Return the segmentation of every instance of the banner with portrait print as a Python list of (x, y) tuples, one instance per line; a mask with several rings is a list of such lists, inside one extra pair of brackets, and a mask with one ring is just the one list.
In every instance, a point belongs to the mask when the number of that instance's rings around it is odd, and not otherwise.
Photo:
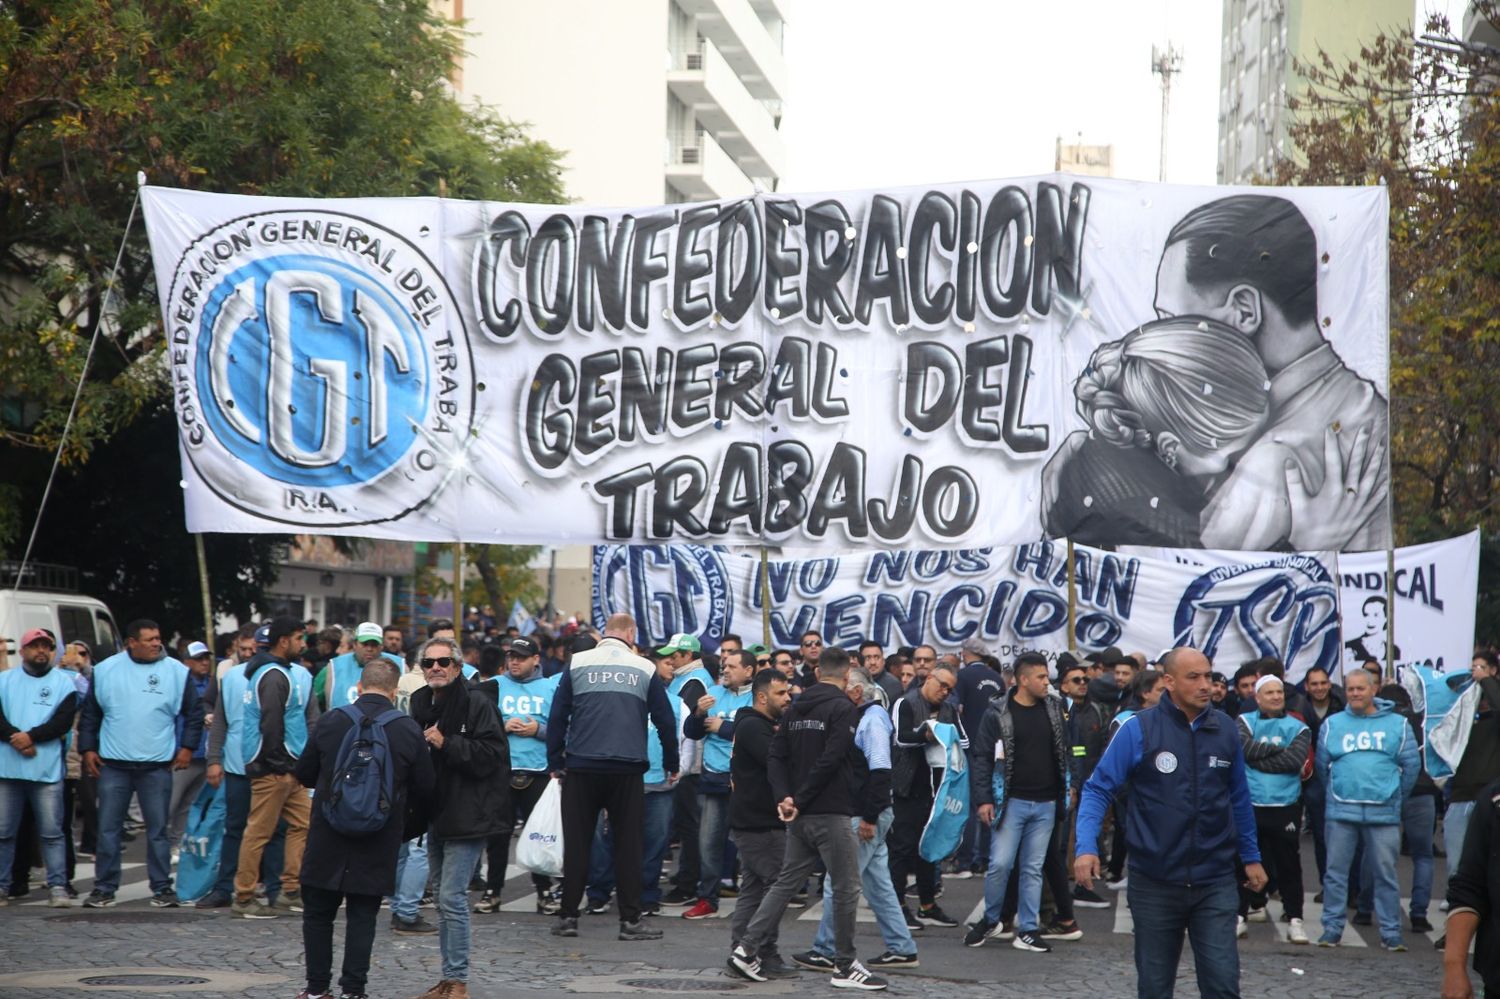
[(427, 541), (764, 544), (817, 552), (976, 548), (1066, 537), (1085, 543), (1274, 550), (1376, 550), (1387, 543), (1387, 196), (1383, 188), (1186, 187), (1050, 174), (1019, 179), (618, 209), (417, 199), (281, 199), (146, 187), (144, 201), (178, 421), (188, 528), (197, 532), (311, 532)]

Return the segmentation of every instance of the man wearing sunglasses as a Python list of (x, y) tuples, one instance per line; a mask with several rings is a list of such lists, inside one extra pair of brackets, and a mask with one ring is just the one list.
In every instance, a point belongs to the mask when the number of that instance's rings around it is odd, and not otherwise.
[[(922, 683), (906, 693), (891, 710), (896, 737), (892, 763), (893, 821), (888, 838), (892, 879), (898, 898), (903, 898), (910, 877), (915, 876), (921, 906), (914, 918), (903, 902), (903, 913), (910, 929), (920, 929), (927, 925), (953, 927), (959, 924), (936, 905), (936, 866), (920, 856), (919, 841), (928, 819), (945, 764), (945, 752), (933, 732), (933, 723), (953, 724), (959, 731), (961, 748), (968, 749), (968, 740), (959, 711), (949, 699), (957, 684), (957, 674), (950, 666), (935, 665)], [(925, 652), (935, 657), (932, 648), (923, 646), (917, 652)]]
[[(1059, 689), (1063, 696), (1065, 716), (1067, 720), (1072, 765), (1070, 806), (1075, 816), (1081, 788), (1090, 776), (1104, 749), (1109, 733), (1109, 714), (1105, 708), (1089, 697), (1089, 679), (1087, 667), (1065, 651), (1058, 658)], [(1080, 883), (1075, 883), (1072, 890), (1073, 905), (1086, 908), (1109, 908), (1111, 903), (1096, 892)], [(1065, 822), (1066, 829), (1061, 837), (1054, 835), (1054, 846), (1060, 841), (1065, 872), (1072, 867), (1072, 827)]]

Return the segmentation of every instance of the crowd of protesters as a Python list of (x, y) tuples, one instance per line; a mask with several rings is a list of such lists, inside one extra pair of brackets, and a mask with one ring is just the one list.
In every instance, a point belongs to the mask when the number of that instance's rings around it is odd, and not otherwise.
[[(1139, 995), (1170, 996), (1184, 937), (1191, 941), (1203, 995), (1238, 994), (1237, 939), (1274, 920), (1289, 943), (1339, 946), (1347, 920), (1375, 927), (1386, 951), (1406, 950), (1406, 931), (1430, 932), (1435, 853), (1456, 872), (1437, 904), (1452, 907), (1445, 995), (1466, 995), (1465, 956), (1477, 935), (1476, 966), (1492, 988), (1500, 974), (1500, 872), (1490, 868), (1500, 830), (1500, 681), (1493, 653), (1476, 653), (1469, 671), (1444, 678), (1451, 692), (1477, 687), (1458, 761), (1440, 785), (1428, 772), (1422, 717), (1409, 692), (1370, 662), (1335, 680), (1315, 667), (1293, 685), (1273, 657), (1241, 665), (1228, 676), (1192, 648), (1162, 653), (1021, 654), (1004, 664), (973, 638), (956, 648), (827, 647), (816, 630), (777, 650), (724, 635), (711, 655), (691, 633), (647, 643), (629, 616), (520, 634), (474, 608), (459, 622), (432, 620), (416, 636), (369, 621), (347, 631), (279, 617), (240, 629), (220, 662), (198, 641), (167, 654), (157, 623), (138, 619), (125, 628), (125, 649), (98, 662), (82, 642), (62, 649), (44, 628), (26, 632), (0, 686), (0, 904), (29, 894), (33, 861), (45, 868), (48, 905), (114, 906), (124, 842), (144, 835), (151, 906), (221, 908), (245, 920), (301, 916), (309, 998), (332, 994), (334, 916), (343, 906), (347, 923), (340, 995), (363, 997), (382, 900), (394, 933), (436, 936), (443, 968), (429, 999), (468, 996), (470, 918), (499, 911), (514, 833), (560, 781), (563, 876), (530, 875), (535, 906), (561, 938), (580, 935), (579, 914), (618, 911), (620, 940), (659, 940), (663, 915), (705, 920), (733, 899), (727, 972), (756, 982), (818, 971), (839, 987), (878, 991), (884, 970), (918, 967), (922, 935), (950, 927), (972, 948), (997, 939), (1038, 955), (1083, 937), (1074, 909), (1128, 902), (1134, 920)], [(174, 890), (173, 861), (193, 804), (211, 788), (225, 800), (216, 879), (186, 901)], [(983, 877), (983, 914), (966, 927), (941, 908), (942, 881)], [(781, 915), (822, 894), (822, 920), (807, 950), (782, 950)], [(854, 954), (854, 918), (861, 895), (876, 918), (884, 950), (863, 962)], [(353, 777), (351, 745), (378, 763), (376, 792)], [(93, 888), (80, 901), (72, 883), (78, 857), (94, 859)], [(1401, 853), (1411, 856), (1411, 893), (1403, 914), (1396, 872)], [(1311, 833), (1317, 871), (1303, 871), (1300, 836)], [(1321, 926), (1304, 924), (1306, 895), (1322, 905)]]

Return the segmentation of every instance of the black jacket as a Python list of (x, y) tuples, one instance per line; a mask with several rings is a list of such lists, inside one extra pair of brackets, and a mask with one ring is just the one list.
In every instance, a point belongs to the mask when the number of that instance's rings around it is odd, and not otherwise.
[(959, 730), (962, 748), (968, 749), (968, 738), (959, 712), (951, 701), (945, 700), (934, 709), (922, 696), (920, 686), (914, 686), (893, 706), (892, 715), (895, 730), (892, 757), (891, 789), (895, 798), (931, 798), (940, 779), (940, 770), (932, 768), (926, 760), (927, 741), (923, 730), (928, 720), (955, 725)]
[(459, 679), (450, 685), (443, 701), (436, 700), (432, 687), (423, 687), (412, 694), (409, 711), (422, 730), (436, 724), (445, 741), (441, 749), (431, 748), (432, 765), (436, 776), (436, 791), (428, 831), (437, 838), (454, 840), (485, 839), (505, 829), (510, 810), (509, 791), (510, 770), (508, 744), (495, 708), (481, 695), (473, 693), (467, 683)]
[[(333, 829), (322, 815), (322, 803), (329, 793), (342, 741), (353, 723), (341, 710), (322, 715), (309, 736), (308, 744), (295, 766), (295, 776), (305, 786), (316, 789), (300, 877), (302, 884), (353, 894), (384, 896), (394, 893), (397, 858), (403, 835), (405, 813), (409, 809), (426, 810), (435, 780), (427, 745), (416, 722), (405, 716), (385, 726), (394, 767), (393, 784), (398, 801), (391, 822), (369, 837), (346, 837)], [(371, 719), (393, 706), (392, 702), (377, 694), (362, 694), (353, 705)]]
[(1477, 797), (1464, 838), (1462, 854), (1448, 884), (1449, 920), (1458, 911), (1472, 911), (1478, 916), (1479, 924), (1475, 940), (1473, 965), (1485, 984), (1486, 996), (1500, 988), (1500, 780), (1486, 786)]
[(1090, 680), (1087, 685), (1087, 697), (1093, 703), (1098, 705), (1106, 714), (1106, 725), (1122, 707), (1125, 696), (1125, 689), (1117, 686), (1112, 675), (1106, 673)]
[[(1008, 793), (1017, 761), (1014, 733), (1014, 718), (1011, 711), (1014, 692), (996, 699), (986, 711), (971, 749), (971, 804), (976, 807), (985, 804), (996, 805), (993, 779), (996, 761), (995, 756), (997, 743), (1004, 747), (1001, 763), (1002, 790)], [(1019, 761), (1025, 767), (1054, 766), (1058, 785), (1065, 798), (1069, 786), (1071, 754), (1061, 696), (1049, 694), (1043, 702), (1051, 728), (1050, 753), (1052, 760), (1030, 759)]]
[(1100, 758), (1108, 741), (1109, 729), (1109, 714), (1103, 706), (1087, 698), (1080, 704), (1069, 698), (1064, 701), (1064, 711), (1069, 730), (1072, 772), (1072, 789), (1079, 791), (1092, 773)]
[(857, 710), (842, 689), (821, 681), (806, 689), (787, 709), (772, 741), (767, 766), (775, 802), (791, 797), (800, 814), (859, 815), (855, 797), (863, 783), (864, 757), (854, 744)]
[(752, 831), (778, 830), (783, 825), (777, 814), (768, 771), (769, 753), (776, 727), (772, 721), (750, 705), (736, 711), (731, 759), (731, 785), (729, 815), (729, 829)]

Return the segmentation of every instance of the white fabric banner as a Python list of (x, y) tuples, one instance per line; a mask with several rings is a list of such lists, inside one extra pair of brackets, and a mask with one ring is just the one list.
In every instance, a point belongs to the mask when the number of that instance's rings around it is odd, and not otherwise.
[[(867, 637), (888, 649), (925, 643), (953, 652), (965, 638), (980, 637), (1003, 661), (1030, 649), (1054, 655), (1071, 647), (1087, 651), (1114, 645), (1155, 658), (1164, 648), (1185, 644), (1203, 649), (1222, 671), (1231, 672), (1243, 662), (1270, 654), (1283, 658), (1294, 681), (1314, 664), (1335, 670), (1341, 654), (1336, 583), (1328, 555), (1274, 554), (1239, 562), (1197, 566), (1175, 559), (1075, 546), (1075, 642), (1068, 642), (1066, 547), (1062, 542), (1040, 542), (1013, 548), (904, 552), (769, 562), (772, 645), (793, 648), (807, 629), (819, 629), (827, 643), (852, 648)], [(747, 643), (761, 640), (763, 616), (758, 558), (699, 546), (608, 546), (594, 548), (594, 616), (596, 624), (620, 610), (634, 615), (646, 641), (688, 631), (714, 649), (725, 634), (738, 633)]]
[(309, 532), (418, 540), (768, 544), (822, 552), (1016, 545), (1044, 536), (1093, 543), (1278, 550), (1382, 548), (1386, 537), (1387, 197), (1383, 188), (1188, 188), (1053, 174), (1006, 181), (612, 210), (418, 199), (277, 199), (146, 188), (144, 198), (177, 408), (190, 531)]

